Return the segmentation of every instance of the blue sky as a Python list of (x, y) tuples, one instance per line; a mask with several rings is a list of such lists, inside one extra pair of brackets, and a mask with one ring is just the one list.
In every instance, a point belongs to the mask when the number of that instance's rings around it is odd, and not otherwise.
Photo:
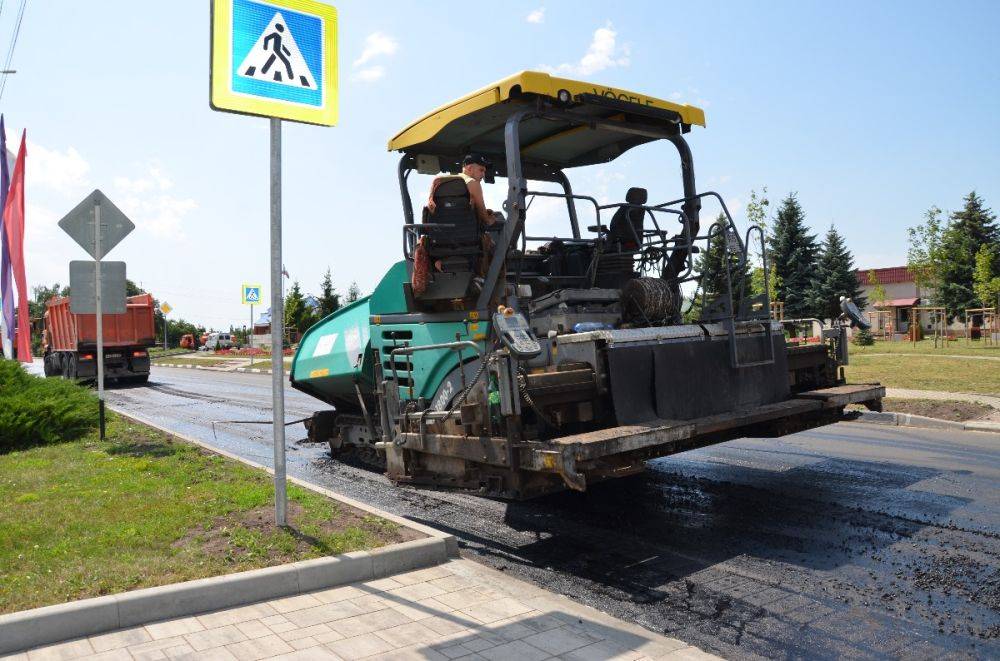
[[(285, 124), (285, 263), (305, 291), (315, 291), (328, 265), (341, 292), (355, 279), (366, 292), (401, 254), (401, 213), (395, 174), (396, 155), (385, 152), (387, 139), (414, 118), (456, 97), (519, 70), (549, 67), (573, 77), (703, 106), (709, 127), (690, 133), (700, 189), (720, 191), (740, 219), (750, 191), (767, 185), (772, 202), (796, 190), (814, 232), (836, 224), (863, 268), (904, 263), (906, 231), (932, 203), (951, 210), (974, 188), (1000, 211), (1000, 52), (995, 33), (1000, 14), (997, 2), (851, 2), (669, 3), (498, 2), (457, 5), (444, 2), (346, 2), (337, 3), (340, 23), (340, 122), (335, 129)], [(268, 170), (267, 120), (213, 112), (208, 106), (209, 2), (198, 0), (169, 2), (30, 0), (11, 67), (16, 69), (0, 102), (12, 143), (27, 126), (29, 139), (27, 240), (29, 285), (68, 280), (68, 261), (84, 254), (54, 223), (88, 191), (99, 186), (133, 217), (139, 228), (110, 255), (128, 262), (129, 276), (172, 305), (176, 315), (219, 328), (244, 323), (248, 312), (238, 303), (240, 282), (267, 282)], [(653, 200), (671, 199), (680, 193), (676, 154), (667, 145), (650, 145), (601, 168), (570, 173), (577, 191), (617, 201), (629, 185), (646, 185)], [(8, 0), (0, 17), (0, 45), (8, 41), (18, 1)], [(545, 226), (563, 220), (540, 208)]]

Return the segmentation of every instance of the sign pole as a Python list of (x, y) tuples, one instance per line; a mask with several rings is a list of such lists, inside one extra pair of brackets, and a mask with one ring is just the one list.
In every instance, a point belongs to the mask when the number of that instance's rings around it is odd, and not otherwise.
[(250, 307), (250, 328), (246, 338), (249, 346), (250, 352), (250, 364), (252, 368), (254, 361), (253, 344), (252, 340), (253, 332), (253, 305), (251, 302)]
[(270, 118), (270, 226), (271, 340), (273, 428), (275, 497), (275, 518), (277, 526), (286, 526), (286, 482), (283, 371), (283, 308), (282, 276), (281, 195), (281, 119)]
[[(163, 314), (164, 322), (164, 350), (167, 351), (168, 349), (168, 345), (167, 332), (168, 334), (167, 325), (167, 317), (166, 313)], [(161, 310), (162, 312), (162, 307)]]
[(96, 258), (95, 263), (95, 280), (97, 355), (97, 371), (99, 406), (99, 417), (100, 439), (105, 440), (105, 412), (104, 379), (103, 348), (103, 325), (102, 302), (101, 271), (101, 261), (103, 256), (101, 250), (101, 206), (98, 200), (94, 207), (94, 250)]

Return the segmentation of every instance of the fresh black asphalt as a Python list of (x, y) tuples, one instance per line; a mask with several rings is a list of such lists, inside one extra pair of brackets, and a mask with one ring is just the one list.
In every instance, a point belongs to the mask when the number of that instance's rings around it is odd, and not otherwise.
[[(301, 424), (287, 427), (289, 473), (412, 519), (450, 531), (458, 537), (463, 555), (626, 619), (729, 658), (901, 658), (1000, 658), (1000, 435), (842, 423), (778, 439), (743, 439), (651, 462), (644, 475), (595, 486), (585, 494), (567, 493), (522, 503), (506, 503), (461, 493), (393, 486), (383, 475), (331, 460), (325, 447), (305, 443)], [(113, 388), (107, 392), (111, 405), (263, 464), (271, 464), (270, 425), (225, 422), (270, 419), (270, 376), (155, 367), (149, 386)], [(288, 388), (286, 401), (287, 421), (304, 418), (323, 404)]]

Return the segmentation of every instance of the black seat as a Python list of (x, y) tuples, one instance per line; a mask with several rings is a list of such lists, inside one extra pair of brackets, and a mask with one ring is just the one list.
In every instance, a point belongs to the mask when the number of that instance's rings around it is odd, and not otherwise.
[(438, 183), (433, 194), (436, 210), (432, 213), (425, 207), (422, 222), (432, 226), (425, 229), (426, 245), (431, 263), (440, 263), (442, 269), (432, 268), (431, 281), (425, 291), (416, 298), (425, 300), (462, 299), (468, 291), (477, 267), (477, 260), (482, 256), (483, 250), (481, 232), (465, 181), (460, 177), (448, 177)]
[(633, 206), (622, 206), (617, 209), (610, 223), (608, 236), (608, 240), (612, 245), (614, 250), (636, 250), (641, 249), (643, 238), (645, 211), (641, 206), (646, 204), (648, 197), (647, 189), (636, 187), (627, 189), (626, 198), (626, 203)]
[(436, 206), (435, 213), (425, 213), (424, 222), (436, 225), (448, 225), (448, 227), (433, 227), (427, 232), (429, 253), (432, 259), (441, 261), (445, 271), (466, 270), (474, 270), (473, 259), (482, 253), (482, 244), (477, 220), (466, 184), (461, 177), (452, 177), (438, 183), (433, 196)]

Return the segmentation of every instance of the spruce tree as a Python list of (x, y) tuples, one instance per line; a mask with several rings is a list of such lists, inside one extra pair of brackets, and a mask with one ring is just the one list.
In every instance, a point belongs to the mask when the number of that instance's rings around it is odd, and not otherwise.
[(347, 292), (346, 299), (347, 303), (353, 303), (361, 298), (361, 291), (356, 281), (353, 281), (350, 286)]
[(798, 201), (795, 193), (790, 193), (782, 202), (777, 214), (770, 239), (770, 254), (778, 279), (775, 289), (775, 300), (784, 302), (785, 317), (790, 318), (799, 318), (816, 316), (810, 301), (810, 293), (817, 252), (816, 237), (808, 233), (805, 226), (804, 213)]
[(867, 303), (858, 284), (852, 256), (836, 229), (831, 225), (822, 244), (816, 264), (815, 274), (810, 292), (810, 305), (820, 319), (836, 319), (840, 314), (840, 296), (852, 298), (859, 309), (864, 309)]
[[(978, 307), (979, 301), (974, 288), (975, 276), (975, 257), (983, 246), (1000, 247), (1000, 229), (997, 225), (995, 214), (985, 206), (984, 200), (973, 191), (964, 198), (963, 210), (951, 213), (949, 225), (943, 232), (940, 250), (940, 285), (936, 295), (936, 302), (946, 308), (949, 319), (962, 313), (966, 308)], [(1000, 265), (994, 265), (993, 270), (997, 269)]]
[[(739, 312), (741, 285), (744, 300), (752, 294), (751, 276), (748, 262), (743, 264), (743, 269), (739, 270), (739, 255), (730, 253), (727, 249), (727, 241), (724, 233), (716, 229), (706, 249), (700, 253), (695, 263), (695, 271), (701, 275), (700, 286), (688, 315), (688, 319), (698, 319), (703, 308), (727, 293), (726, 269), (728, 268), (733, 300), (734, 312)], [(722, 213), (717, 217), (716, 223), (726, 223), (726, 217)]]
[(321, 283), (321, 294), (318, 299), (320, 307), (319, 311), (320, 317), (325, 317), (337, 310), (340, 306), (340, 296), (336, 291), (333, 285), (331, 271), (328, 267)]

